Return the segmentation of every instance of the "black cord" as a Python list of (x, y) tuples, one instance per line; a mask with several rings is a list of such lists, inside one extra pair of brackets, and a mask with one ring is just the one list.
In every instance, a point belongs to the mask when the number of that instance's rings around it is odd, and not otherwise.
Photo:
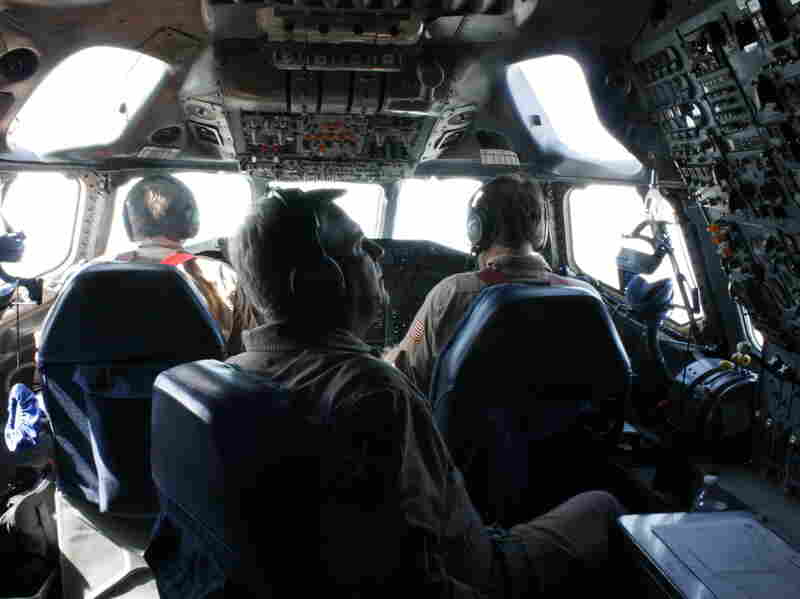
[(15, 307), (16, 311), (16, 368), (19, 369), (21, 365), (21, 343), (20, 320), (20, 304), (18, 295), (19, 291), (19, 282), (17, 282), (15, 289), (13, 293), (17, 295)]

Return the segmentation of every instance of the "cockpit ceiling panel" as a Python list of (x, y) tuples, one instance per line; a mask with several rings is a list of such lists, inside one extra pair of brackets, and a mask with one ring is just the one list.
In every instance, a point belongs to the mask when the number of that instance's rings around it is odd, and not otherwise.
[(203, 11), (209, 31), (215, 39), (246, 38), (266, 38), (272, 42), (339, 43), (352, 43), (410, 45), (420, 42), (426, 25), (442, 18), (492, 18), (507, 21), (513, 29), (518, 29), (530, 18), (538, 4), (537, 0), (406, 0), (284, 0), (266, 2), (243, 2), (231, 0), (204, 0)]
[[(217, 47), (214, 62), (215, 77), (205, 77), (211, 86), (222, 85), (218, 91), (227, 108), (254, 111), (296, 113), (369, 114), (384, 112), (417, 116), (437, 116), (445, 107), (454, 57), (442, 55), (422, 55), (399, 47), (385, 48), (379, 51), (372, 47), (352, 44), (336, 46), (327, 45), (273, 44), (250, 49), (241, 47), (231, 50), (223, 43)], [(198, 97), (209, 92), (208, 86), (193, 84), (184, 88), (183, 97)]]

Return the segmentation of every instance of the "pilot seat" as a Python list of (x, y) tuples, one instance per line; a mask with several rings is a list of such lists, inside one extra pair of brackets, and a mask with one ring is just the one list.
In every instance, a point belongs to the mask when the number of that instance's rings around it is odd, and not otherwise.
[(598, 452), (594, 439), (614, 440), (621, 431), (632, 382), (630, 361), (604, 303), (595, 291), (580, 287), (506, 283), (486, 287), (474, 301), (435, 364), (430, 393), (435, 420), (463, 474), (472, 500), (486, 522), (510, 526), (549, 509), (578, 491), (588, 490), (593, 458)]
[(324, 565), (315, 562), (322, 541), (319, 528), (320, 498), (320, 442), (324, 442), (324, 423), (315, 422), (295, 410), (290, 392), (270, 379), (215, 360), (204, 360), (170, 369), (157, 378), (154, 389), (152, 431), (152, 471), (161, 502), (161, 512), (145, 557), (155, 575), (161, 599), (216, 596), (215, 592), (245, 598), (304, 596), (310, 588), (324, 590), (326, 597), (337, 596), (338, 588), (324, 582)]
[(161, 371), (182, 363), (205, 358), (222, 358), (223, 338), (193, 284), (174, 267), (164, 265), (101, 263), (82, 268), (67, 281), (44, 322), (37, 363), (42, 379), (44, 401), (54, 434), (57, 495), (57, 518), (64, 598), (89, 597), (96, 599), (129, 584), (136, 588), (131, 597), (156, 597), (152, 576), (142, 557), (159, 508), (150, 468), (150, 429), (153, 381)]

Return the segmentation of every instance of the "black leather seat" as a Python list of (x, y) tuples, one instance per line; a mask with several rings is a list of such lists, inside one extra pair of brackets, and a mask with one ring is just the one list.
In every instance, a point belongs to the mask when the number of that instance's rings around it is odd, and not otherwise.
[(44, 400), (54, 432), (59, 489), (65, 494), (96, 506), (102, 512), (119, 515), (156, 515), (159, 508), (150, 470), (150, 425), (153, 381), (160, 372), (178, 364), (204, 358), (222, 358), (223, 338), (192, 284), (173, 267), (158, 265), (102, 263), (87, 266), (68, 280), (45, 320), (38, 357), (38, 365), (42, 376)]
[(598, 418), (598, 408), (610, 409), (615, 432), (621, 430), (632, 381), (630, 362), (604, 303), (597, 293), (584, 288), (519, 284), (502, 284), (487, 287), (475, 300), (435, 365), (430, 394), (436, 422), (465, 478), (470, 495), (485, 521), (511, 524), (530, 517), (566, 498), (560, 495), (573, 491), (567, 479), (583, 475), (574, 469), (586, 463), (586, 453), (574, 461), (567, 458), (587, 448), (582, 431), (588, 417)]
[(145, 558), (156, 576), (161, 599), (205, 596), (208, 591), (224, 586), (226, 592), (239, 597), (258, 597), (300, 595), (315, 579), (318, 539), (319, 487), (319, 441), (325, 437), (302, 416), (294, 412), (290, 393), (270, 380), (214, 360), (205, 360), (183, 365), (162, 373), (155, 382), (152, 427), (152, 470), (161, 503), (161, 514)]

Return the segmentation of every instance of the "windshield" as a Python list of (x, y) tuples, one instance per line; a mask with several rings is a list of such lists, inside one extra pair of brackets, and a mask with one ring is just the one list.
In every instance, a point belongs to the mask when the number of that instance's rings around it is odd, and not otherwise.
[[(198, 207), (200, 223), (199, 232), (189, 243), (197, 243), (221, 237), (229, 237), (243, 221), (252, 204), (252, 193), (249, 180), (244, 174), (189, 172), (172, 174), (191, 189)], [(134, 184), (141, 180), (140, 176), (129, 181), (117, 190), (113, 221), (105, 256), (112, 257), (136, 247), (126, 234), (123, 219), (123, 205), (129, 191)]]
[(380, 185), (374, 184), (330, 182), (272, 182), (271, 186), (282, 188), (298, 188), (304, 191), (308, 191), (316, 189), (345, 189), (346, 193), (335, 200), (336, 204), (346, 212), (350, 218), (360, 226), (365, 236), (374, 238), (382, 236), (383, 223), (385, 208), (385, 197), (383, 189)]
[(409, 179), (402, 182), (398, 199), (393, 238), (407, 240), (430, 240), (454, 249), (468, 253), (471, 247), (467, 237), (466, 225), (469, 200), (481, 185), (480, 180), (463, 178), (443, 179)]

